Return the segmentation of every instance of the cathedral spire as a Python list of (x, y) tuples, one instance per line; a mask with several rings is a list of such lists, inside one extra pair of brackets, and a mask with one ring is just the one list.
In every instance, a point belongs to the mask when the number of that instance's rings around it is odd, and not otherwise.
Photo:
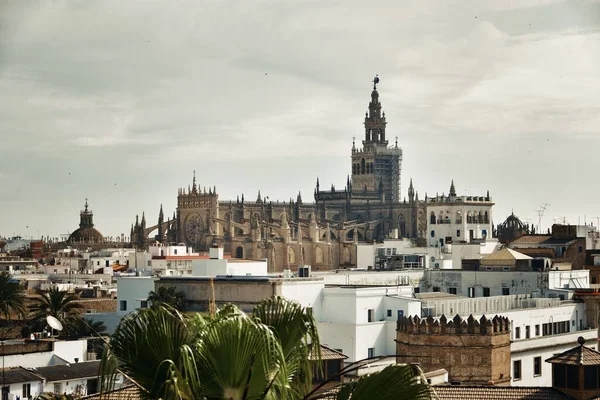
[(301, 203), (302, 205), (302, 198), (300, 190), (299, 193), (298, 192), (296, 203), (300, 205)]
[(193, 170), (193, 178), (192, 191), (194, 194), (197, 193), (196, 176), (196, 172), (197, 171)]
[(456, 197), (456, 192), (453, 180), (452, 179), (451, 183), (449, 195), (451, 197)]
[(409, 201), (413, 202), (412, 201), (414, 200), (414, 196), (415, 192), (414, 190), (412, 178), (411, 177), (408, 191), (408, 193)]
[(256, 202), (261, 204), (262, 200), (261, 194), (259, 189), (258, 192), (257, 198)]

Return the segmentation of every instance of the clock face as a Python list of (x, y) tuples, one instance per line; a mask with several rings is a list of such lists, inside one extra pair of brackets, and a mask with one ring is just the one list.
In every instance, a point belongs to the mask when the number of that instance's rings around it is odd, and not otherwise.
[(185, 227), (185, 231), (188, 242), (193, 243), (199, 243), (203, 233), (204, 229), (203, 222), (199, 214), (191, 214), (186, 218)]

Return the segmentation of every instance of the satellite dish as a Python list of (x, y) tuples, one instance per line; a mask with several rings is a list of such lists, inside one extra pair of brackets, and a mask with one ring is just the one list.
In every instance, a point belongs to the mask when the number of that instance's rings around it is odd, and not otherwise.
[(56, 318), (52, 316), (47, 316), (46, 320), (49, 326), (53, 329), (58, 331), (62, 331), (63, 330), (63, 326), (61, 322)]

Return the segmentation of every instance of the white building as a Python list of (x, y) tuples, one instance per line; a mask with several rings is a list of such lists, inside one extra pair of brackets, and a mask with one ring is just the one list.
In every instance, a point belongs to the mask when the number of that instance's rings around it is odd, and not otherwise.
[(100, 273), (112, 275), (113, 273), (113, 266), (127, 266), (129, 263), (129, 254), (134, 253), (136, 250), (132, 248), (117, 248), (115, 249), (103, 249), (89, 254), (88, 267), (91, 273), (97, 273), (101, 271)]
[(233, 276), (267, 276), (267, 260), (253, 260), (224, 258), (223, 247), (211, 247), (209, 250), (209, 259), (195, 259), (192, 263), (192, 276), (218, 276), (222, 275)]
[(442, 247), (446, 244), (459, 242), (468, 243), (484, 240), (492, 236), (492, 208), (494, 204), (488, 193), (486, 196), (457, 196), (452, 182), (449, 196), (438, 196), (426, 199), (427, 205), (427, 235), (428, 245), (434, 247)]
[(447, 243), (442, 247), (415, 247), (410, 239), (387, 239), (382, 243), (357, 245), (357, 266), (361, 269), (433, 269), (461, 269), (462, 259), (479, 259), (497, 250), (499, 246), (498, 240), (490, 238), (486, 240), (470, 243)]

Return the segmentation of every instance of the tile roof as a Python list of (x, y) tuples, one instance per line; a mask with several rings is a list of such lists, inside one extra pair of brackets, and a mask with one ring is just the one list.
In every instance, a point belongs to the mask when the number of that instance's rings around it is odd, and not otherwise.
[(32, 371), (21, 367), (12, 367), (10, 368), (5, 368), (3, 371), (0, 367), (0, 385), (9, 384), (19, 383), (23, 383), (35, 381), (41, 381), (44, 379)]
[(506, 248), (493, 253), (489, 254), (482, 258), (482, 260), (508, 260), (512, 261), (517, 260), (529, 260), (533, 258), (516, 251)]
[(87, 378), (94, 378), (98, 376), (100, 364), (100, 360), (92, 361), (49, 366), (45, 367), (40, 367), (36, 369), (36, 372), (50, 382)]
[(600, 365), (600, 352), (594, 350), (585, 346), (581, 345), (576, 347), (554, 356), (546, 360), (546, 362), (559, 364), (574, 365)]
[(103, 393), (102, 394), (98, 393), (82, 397), (82, 399), (93, 400), (141, 400), (140, 390), (135, 386), (131, 385)]
[(512, 245), (513, 244), (538, 244), (544, 242), (553, 237), (550, 235), (525, 235), (509, 243)]
[(439, 400), (479, 400), (483, 399), (490, 400), (572, 400), (572, 398), (550, 387), (521, 387), (499, 386), (478, 386), (446, 385), (432, 386)]
[[(341, 360), (346, 359), (349, 357), (337, 350), (332, 349), (326, 346), (321, 345), (321, 360)], [(317, 360), (316, 355), (313, 355), (312, 348), (309, 353), (309, 359), (312, 360)]]

